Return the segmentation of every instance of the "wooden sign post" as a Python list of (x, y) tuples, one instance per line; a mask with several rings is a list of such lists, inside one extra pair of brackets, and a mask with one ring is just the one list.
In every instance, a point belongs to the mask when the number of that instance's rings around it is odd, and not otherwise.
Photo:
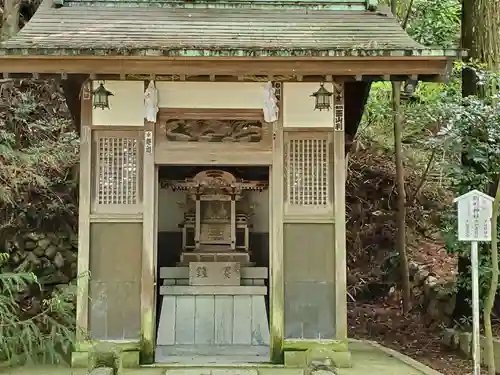
[(476, 190), (473, 190), (455, 199), (454, 202), (458, 204), (458, 240), (471, 243), (472, 292), (473, 333), (473, 351), (474, 375), (480, 375), (480, 322), (479, 307), (479, 270), (478, 247), (478, 242), (491, 242), (491, 229), (492, 207), (494, 199), (488, 195)]

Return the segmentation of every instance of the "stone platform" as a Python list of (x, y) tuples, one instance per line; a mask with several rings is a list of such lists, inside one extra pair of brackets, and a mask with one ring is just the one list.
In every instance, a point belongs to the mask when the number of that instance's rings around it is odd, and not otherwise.
[[(349, 348), (351, 352), (353, 367), (349, 368), (341, 368), (337, 370), (339, 375), (443, 375), (438, 372), (402, 354), (374, 343), (362, 341), (354, 341), (349, 343)], [(248, 364), (197, 366), (163, 365), (149, 366), (133, 369), (122, 369), (118, 375), (306, 375), (303, 368), (287, 368), (283, 366), (262, 363), (252, 365)], [(23, 367), (11, 369), (2, 369), (4, 374), (15, 375), (87, 375), (88, 370), (83, 368), (75, 369), (66, 367), (46, 366), (38, 366), (34, 367)]]

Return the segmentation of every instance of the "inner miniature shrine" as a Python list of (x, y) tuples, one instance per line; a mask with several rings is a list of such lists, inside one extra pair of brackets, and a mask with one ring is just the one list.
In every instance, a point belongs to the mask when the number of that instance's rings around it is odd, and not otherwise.
[[(160, 313), (157, 334), (156, 358), (158, 362), (185, 362), (190, 353), (201, 353), (201, 357), (193, 359), (193, 363), (215, 362), (223, 355), (226, 362), (263, 362), (269, 357), (269, 328), (268, 311), (266, 307), (268, 268), (255, 266), (250, 247), (250, 238), (252, 211), (249, 192), (264, 193), (268, 186), (268, 181), (251, 181), (237, 178), (229, 172), (217, 169), (207, 169), (199, 172), (194, 177), (181, 180), (160, 180), (160, 187), (172, 192), (183, 193), (183, 199), (177, 203), (183, 211), (183, 221), (177, 224), (182, 233), (182, 249), (176, 265), (171, 267), (160, 267), (160, 278), (162, 282), (159, 292)], [(175, 251), (170, 245), (160, 247), (159, 251)]]

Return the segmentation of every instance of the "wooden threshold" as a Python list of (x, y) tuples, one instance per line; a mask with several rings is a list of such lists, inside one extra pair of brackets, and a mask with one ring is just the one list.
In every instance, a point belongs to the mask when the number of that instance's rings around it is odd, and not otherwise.
[(146, 56), (142, 57), (78, 56), (0, 56), (0, 70), (4, 75), (20, 73), (27, 74), (82, 74), (107, 75), (143, 74), (148, 76), (164, 74), (186, 76), (206, 75), (211, 76), (230, 76), (241, 77), (246, 75), (279, 76), (319, 76), (323, 75), (348, 76), (358, 76), (367, 75), (371, 76), (414, 75), (439, 76), (445, 73), (450, 60), (448, 57), (418, 57), (412, 56), (390, 57), (351, 57), (305, 58), (294, 57), (282, 58), (239, 58), (233, 57), (191, 58), (156, 57)]

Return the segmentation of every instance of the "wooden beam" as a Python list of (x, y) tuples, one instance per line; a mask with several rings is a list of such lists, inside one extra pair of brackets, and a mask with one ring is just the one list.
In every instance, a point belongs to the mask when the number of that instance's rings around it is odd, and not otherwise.
[(149, 74), (153, 72), (158, 75), (162, 74), (185, 75), (256, 75), (271, 76), (288, 75), (292, 76), (323, 75), (327, 72), (335, 76), (342, 75), (348, 76), (363, 75), (399, 75), (428, 74), (441, 75), (446, 69), (447, 59), (437, 57), (357, 57), (315, 58), (227, 58), (223, 57), (211, 58), (132, 57), (123, 56), (119, 57), (94, 56), (90, 57), (72, 56), (0, 56), (0, 72), (11, 73), (50, 73), (121, 74)]
[[(132, 81), (143, 81), (150, 80), (153, 75), (156, 82), (167, 81), (175, 81), (206, 82), (210, 82), (210, 75), (194, 75), (190, 76), (182, 75), (176, 75), (134, 74), (125, 74), (125, 80)], [(215, 75), (215, 82), (268, 82), (268, 76), (266, 75)], [(273, 82), (320, 82), (325, 80), (325, 74), (321, 75), (279, 75), (273, 76)], [(420, 74), (418, 75), (391, 75), (390, 79), (394, 81), (404, 81), (414, 76), (418, 77), (418, 81), (431, 82), (442, 82), (444, 74)], [(384, 80), (382, 75), (332, 75), (335, 81), (367, 81), (371, 82)], [(122, 80), (124, 75), (118, 74), (94, 74), (94, 79), (100, 81), (107, 81)], [(45, 79), (68, 80), (68, 73), (39, 73), (39, 79)], [(8, 79), (21, 79), (32, 78), (33, 73), (7, 73)]]

